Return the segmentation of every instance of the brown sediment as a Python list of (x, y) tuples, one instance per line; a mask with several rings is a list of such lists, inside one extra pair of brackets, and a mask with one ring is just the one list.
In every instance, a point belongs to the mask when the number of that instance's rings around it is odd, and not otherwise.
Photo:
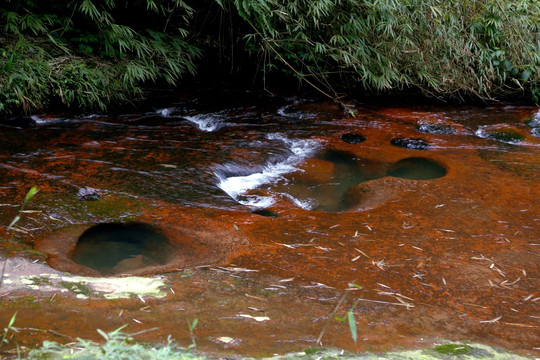
[[(336, 117), (334, 123), (321, 125), (313, 136), (323, 140), (325, 149), (350, 154), (374, 178), (352, 186), (343, 195), (349, 209), (341, 212), (302, 210), (287, 198), (282, 198), (270, 209), (276, 218), (250, 213), (250, 209), (183, 205), (151, 195), (139, 195), (136, 200), (121, 197), (116, 193), (107, 194), (102, 201), (111, 197), (120, 205), (108, 214), (74, 217), (74, 226), (39, 217), (51, 230), (30, 231), (36, 249), (49, 254), (48, 263), (59, 270), (88, 275), (100, 275), (74, 264), (69, 258), (79, 236), (95, 222), (139, 221), (158, 227), (178, 250), (173, 262), (154, 268), (141, 268), (131, 274), (167, 273), (167, 296), (160, 299), (146, 298), (144, 304), (139, 298), (108, 300), (95, 298), (81, 300), (65, 294), (40, 293), (25, 287), (5, 296), (0, 287), (0, 324), (4, 324), (18, 310), (17, 326), (23, 329), (17, 336), (18, 344), (35, 345), (45, 338), (67, 342), (76, 337), (100, 339), (94, 329), (113, 330), (128, 322), (130, 332), (159, 327), (136, 339), (160, 342), (170, 334), (183, 346), (191, 343), (187, 322), (199, 318), (195, 334), (199, 349), (220, 354), (262, 355), (318, 346), (315, 342), (350, 283), (362, 288), (350, 291), (336, 315), (342, 317), (353, 305), (360, 341), (353, 343), (347, 324), (331, 319), (321, 344), (357, 351), (377, 351), (426, 346), (440, 338), (458, 341), (471, 340), (496, 345), (525, 354), (536, 354), (540, 324), (536, 310), (540, 301), (538, 256), (540, 199), (539, 176), (540, 158), (535, 140), (527, 138), (525, 145), (514, 147), (474, 136), (476, 118), (454, 122), (452, 109), (443, 111), (412, 107), (370, 108), (357, 118)], [(34, 164), (35, 173), (3, 168), (1, 178), (40, 186), (43, 197), (71, 189), (71, 185), (38, 176), (43, 173), (58, 174), (76, 169), (80, 172), (65, 180), (74, 185), (91, 176), (85, 184), (100, 189), (122, 189), (119, 181), (105, 177), (115, 148), (134, 146), (131, 139), (114, 144), (98, 140), (100, 147), (83, 147), (102, 162), (89, 162), (83, 167), (78, 161), (61, 159), (68, 153), (58, 150), (56, 161)], [(384, 176), (392, 164), (411, 158), (431, 159), (446, 170), (445, 176), (428, 180), (411, 180)], [(335, 176), (333, 163), (316, 157), (299, 165), (300, 172), (289, 174), (281, 190), (298, 182), (328, 182)], [(159, 149), (139, 157), (123, 152), (127, 160), (114, 160), (145, 172), (179, 160), (173, 152)], [(508, 120), (526, 136), (520, 122), (531, 114), (531, 108), (509, 110), (497, 109), (476, 109), (485, 124)], [(413, 127), (421, 120), (441, 123), (457, 129), (452, 135), (420, 133)], [(210, 145), (203, 151), (227, 158), (255, 161), (257, 156), (242, 148), (227, 149), (218, 155), (219, 146)], [(394, 137), (426, 139), (428, 150), (404, 149), (389, 144)], [(359, 144), (348, 144), (339, 137), (351, 129), (367, 138)], [(62, 135), (62, 141), (76, 146), (94, 141), (81, 133), (80, 138)], [(15, 192), (20, 200), (24, 190), (3, 190), (0, 203), (6, 203)], [(215, 340), (223, 335), (239, 340), (228, 347)], [(101, 203), (71, 205), (79, 214)], [(248, 195), (267, 195), (276, 189), (269, 188), (252, 190)], [(258, 322), (240, 315), (269, 316), (267, 321)], [(16, 214), (16, 208), (10, 207), (1, 221)], [(122, 216), (122, 209), (133, 209), (126, 221)], [(171, 192), (175, 189), (166, 183), (162, 190)], [(245, 135), (250, 142), (257, 139), (256, 134)], [(187, 176), (182, 182), (200, 182)], [(218, 138), (226, 144), (234, 137)], [(198, 160), (199, 152), (188, 153)], [(146, 204), (135, 209), (135, 202)], [(233, 134), (242, 133), (240, 125)]]

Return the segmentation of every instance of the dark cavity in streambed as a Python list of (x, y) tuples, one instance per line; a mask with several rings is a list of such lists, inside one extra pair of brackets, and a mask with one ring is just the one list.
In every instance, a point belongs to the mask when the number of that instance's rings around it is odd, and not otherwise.
[(171, 253), (171, 247), (166, 236), (160, 233), (152, 226), (142, 223), (130, 223), (126, 224), (116, 223), (106, 223), (93, 226), (84, 232), (79, 238), (71, 259), (76, 263), (95, 270), (104, 275), (117, 274), (150, 266), (166, 264)]
[(343, 151), (330, 150), (313, 159), (308, 160), (302, 167), (302, 171), (295, 172), (285, 181), (278, 184), (274, 190), (291, 196), (297, 204), (309, 205), (313, 211), (338, 212), (350, 210), (361, 205), (361, 197), (352, 195), (355, 186), (364, 182), (389, 177), (411, 180), (431, 180), (445, 176), (447, 172), (444, 167), (431, 159), (419, 157), (406, 158), (393, 163), (388, 163), (362, 158)]

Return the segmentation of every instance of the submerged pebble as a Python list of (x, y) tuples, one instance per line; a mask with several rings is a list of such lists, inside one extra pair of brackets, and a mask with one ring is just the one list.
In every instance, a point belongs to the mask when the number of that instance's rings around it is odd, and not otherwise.
[(391, 145), (395, 146), (409, 149), (422, 150), (426, 150), (429, 146), (427, 141), (422, 139), (416, 138), (395, 138), (390, 141)]
[(486, 126), (482, 126), (476, 131), (476, 135), (482, 138), (493, 140), (510, 144), (518, 144), (526, 138), (521, 134), (513, 129), (505, 128), (495, 128)]
[(421, 123), (416, 126), (417, 130), (423, 133), (432, 134), (453, 134), (455, 133), (455, 129), (450, 125), (437, 123)]
[(83, 187), (85, 188), (80, 188), (77, 195), (80, 201), (94, 201), (99, 200), (100, 196), (100, 192), (96, 189), (89, 187)]
[(351, 144), (358, 144), (363, 142), (367, 139), (363, 135), (354, 133), (345, 133), (347, 134), (343, 134), (340, 138), (345, 142)]

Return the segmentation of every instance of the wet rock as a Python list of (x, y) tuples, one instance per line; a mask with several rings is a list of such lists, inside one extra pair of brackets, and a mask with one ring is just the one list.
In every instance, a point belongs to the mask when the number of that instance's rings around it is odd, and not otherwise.
[(511, 131), (500, 131), (502, 132), (497, 132), (491, 133), (487, 135), (487, 138), (494, 140), (510, 143), (517, 143), (521, 142), (524, 138), (521, 134)]
[(347, 134), (343, 134), (340, 138), (345, 142), (351, 144), (358, 144), (363, 142), (367, 139), (363, 135), (354, 133), (345, 133)]
[(98, 201), (101, 196), (99, 190), (90, 187), (86, 187), (84, 188), (80, 188), (77, 195), (80, 201)]
[(416, 138), (395, 138), (390, 141), (391, 145), (404, 148), (411, 149), (420, 150), (424, 150), (428, 149), (429, 146), (427, 141), (422, 139)]
[(81, 145), (84, 147), (99, 147), (100, 145), (100, 143), (96, 141), (88, 141), (90, 142), (86, 142)]
[(510, 128), (502, 127), (495, 127), (483, 126), (476, 131), (476, 135), (482, 138), (493, 140), (506, 143), (513, 144), (518, 144), (526, 138), (523, 135), (514, 129)]
[(416, 129), (420, 132), (430, 134), (455, 134), (455, 130), (451, 125), (438, 123), (421, 123), (416, 126)]
[(261, 216), (274, 218), (278, 218), (279, 216), (278, 214), (270, 210), (266, 209), (258, 209), (251, 212), (253, 213)]
[(540, 112), (538, 112), (533, 118), (526, 122), (526, 123), (531, 129), (531, 135), (535, 137), (540, 137)]

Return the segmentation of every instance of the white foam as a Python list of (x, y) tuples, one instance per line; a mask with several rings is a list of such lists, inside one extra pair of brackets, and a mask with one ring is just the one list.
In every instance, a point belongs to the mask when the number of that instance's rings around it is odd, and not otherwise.
[(285, 193), (280, 194), (288, 198), (297, 206), (305, 210), (310, 210), (316, 207), (317, 203), (316, 200), (312, 199), (307, 199), (303, 200), (296, 198), (289, 194)]
[[(296, 166), (304, 159), (314, 153), (319, 146), (319, 142), (312, 140), (307, 140), (289, 139), (281, 134), (271, 134), (266, 137), (270, 140), (277, 140), (283, 142), (291, 153), (290, 155), (274, 163), (270, 161), (262, 167), (259, 171), (248, 173), (249, 169), (233, 165), (224, 165), (215, 170), (215, 174), (219, 180), (218, 187), (224, 191), (235, 200), (243, 205), (260, 208), (268, 207), (275, 203), (275, 198), (273, 194), (266, 196), (249, 194), (245, 195), (248, 191), (258, 188), (262, 185), (275, 183), (283, 178), (283, 175), (297, 170)], [(299, 207), (310, 206), (299, 200), (291, 198)]]
[(162, 108), (164, 109), (160, 109), (156, 110), (157, 113), (164, 117), (169, 117), (175, 110), (175, 108)]
[(183, 118), (197, 125), (200, 130), (204, 131), (211, 132), (223, 127), (225, 120), (223, 116), (215, 114), (198, 114), (193, 116), (183, 116)]
[(44, 125), (58, 123), (63, 121), (63, 119), (57, 118), (42, 118), (36, 115), (32, 115), (31, 118), (37, 125)]
[(288, 118), (307, 119), (311, 119), (316, 117), (318, 115), (315, 113), (308, 113), (297, 111), (298, 112), (293, 111), (290, 111), (293, 105), (285, 105), (277, 110), (278, 115)]

